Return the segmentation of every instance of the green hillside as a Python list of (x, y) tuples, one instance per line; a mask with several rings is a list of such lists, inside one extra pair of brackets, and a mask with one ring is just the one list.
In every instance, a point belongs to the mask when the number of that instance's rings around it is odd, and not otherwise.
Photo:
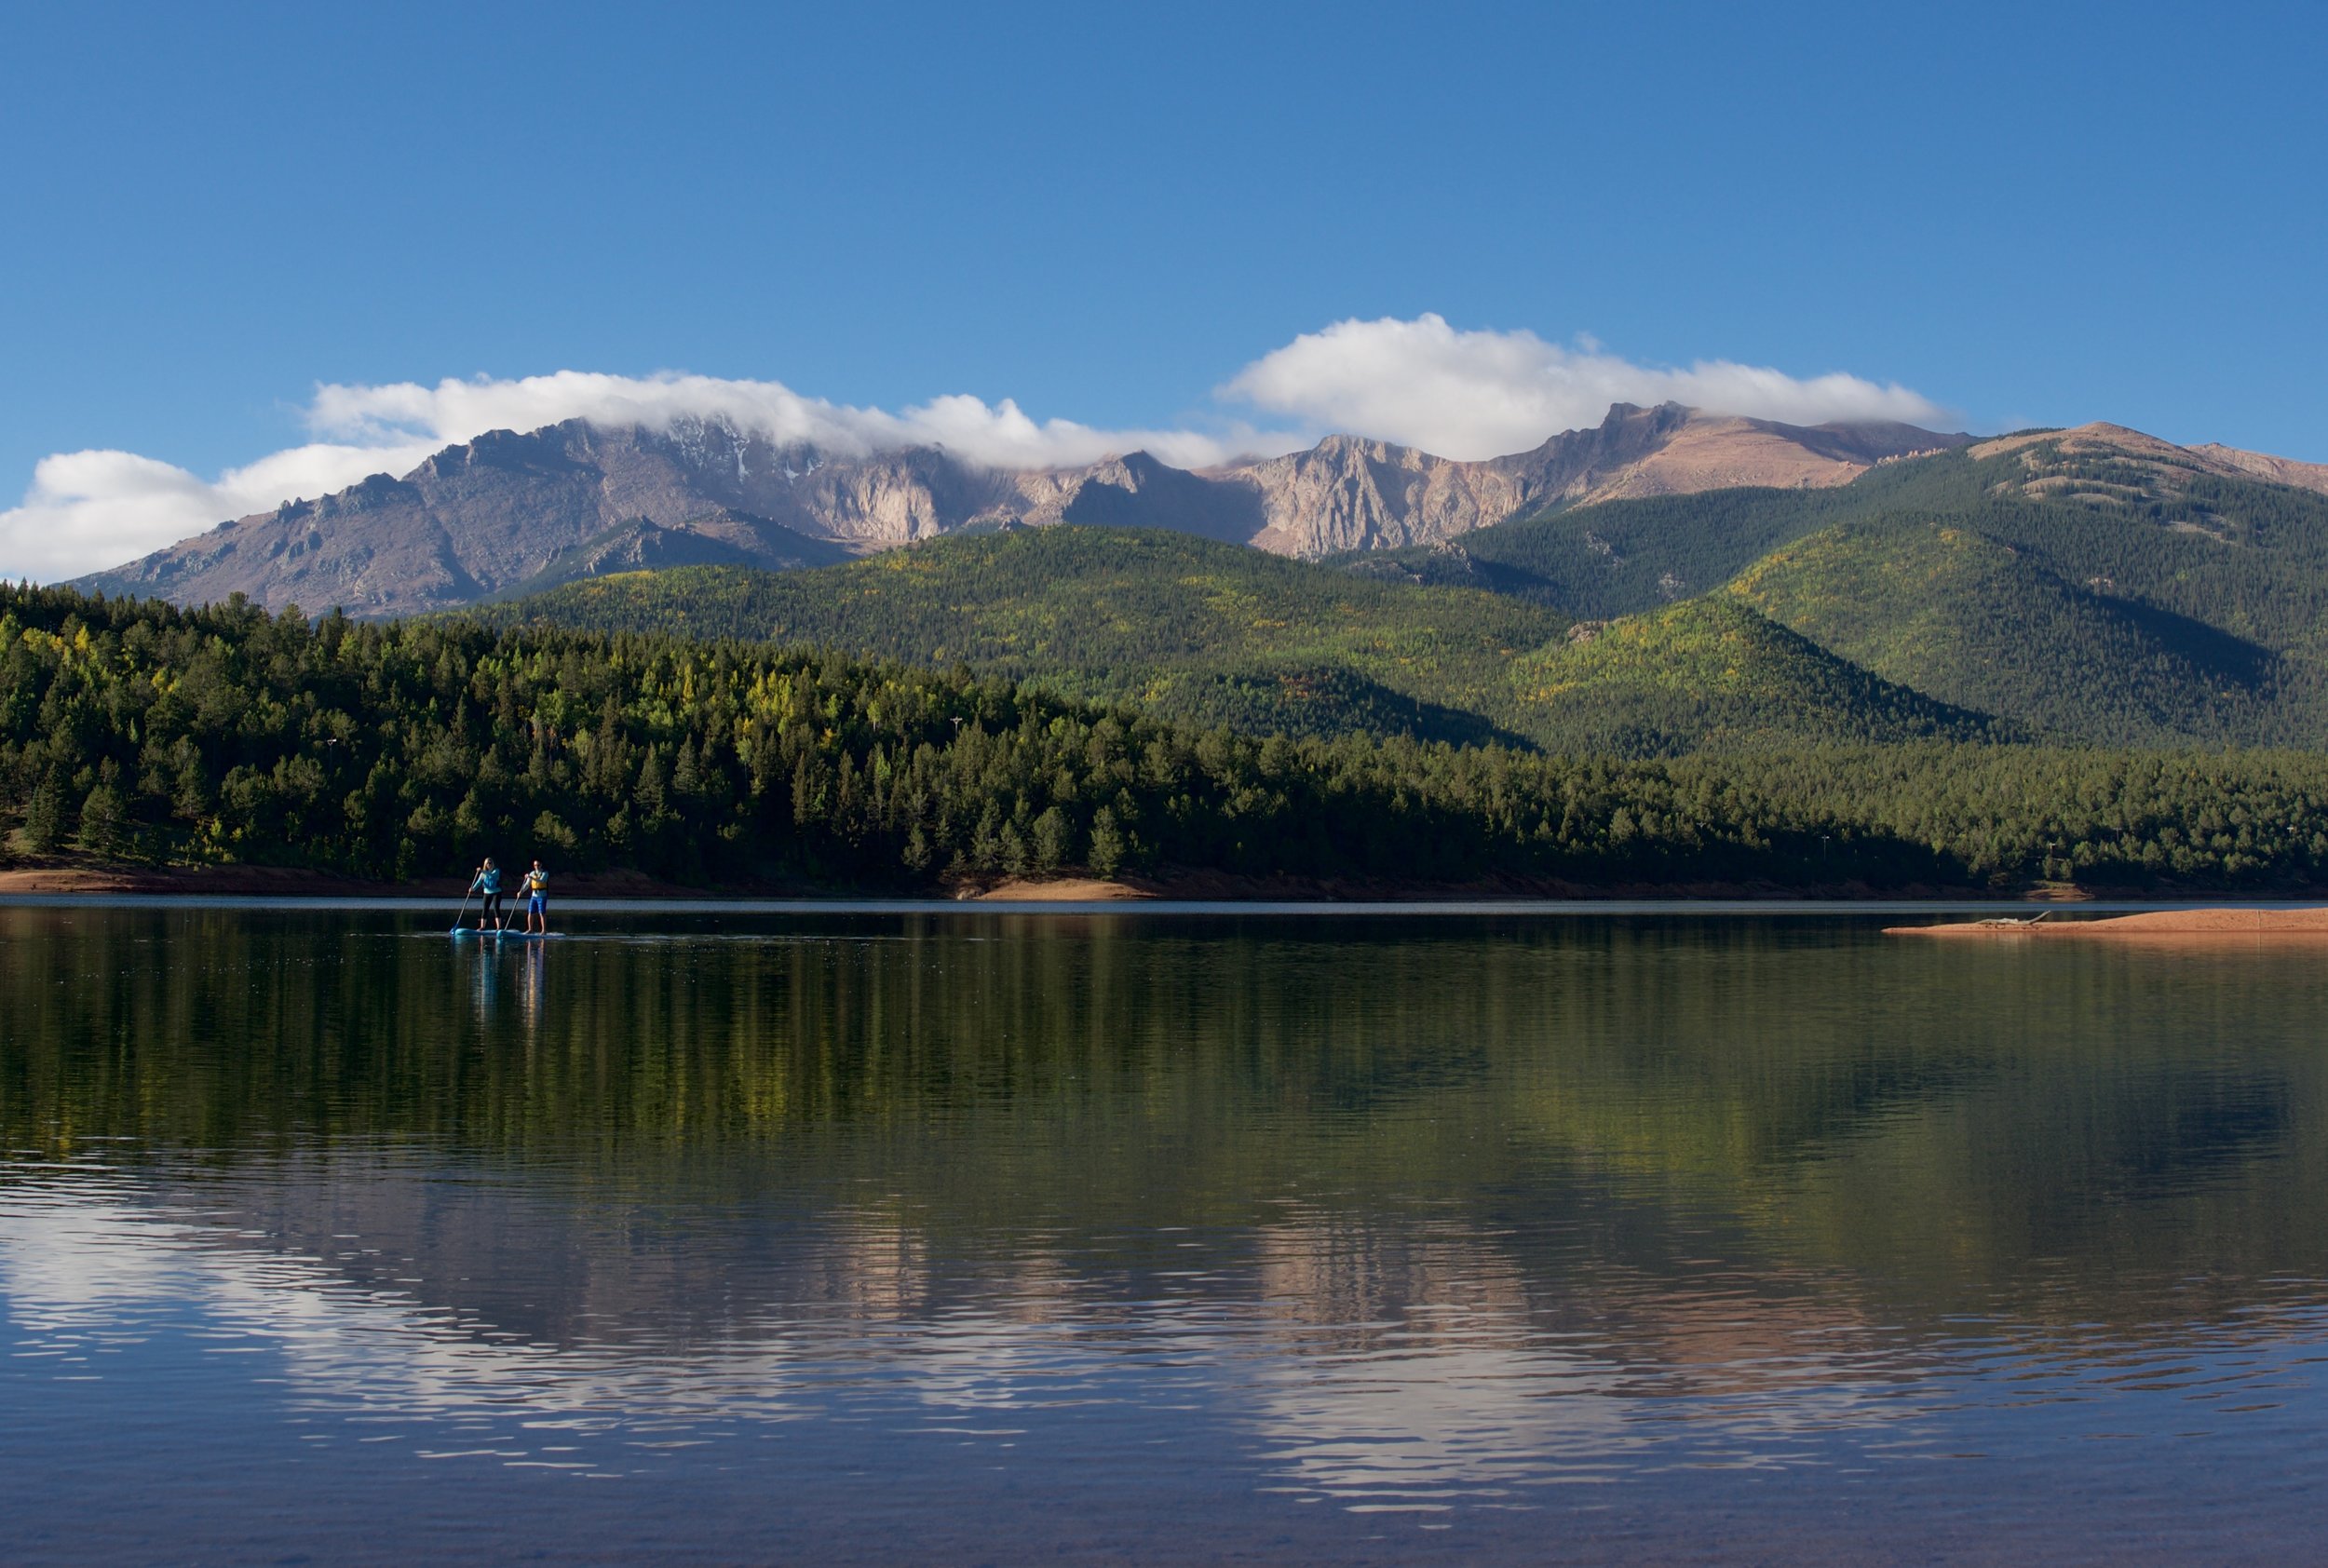
[(1743, 750), (1843, 742), (1891, 743), (1935, 738), (1968, 740), (2012, 738), (1982, 715), (1948, 706), (1869, 673), (1733, 599), (1697, 599), (1608, 623), (1580, 623), (1570, 640), (1515, 660), (1511, 678), (1525, 708), (1543, 716), (1538, 727), (1570, 749), (1629, 755), (1656, 754), (1683, 736), (1703, 750)]
[(2104, 743), (2167, 744), (2181, 739), (2233, 742), (2264, 738), (2275, 726), (2269, 700), (2278, 663), (2268, 653), (2209, 627), (2065, 582), (2032, 553), (1962, 527), (1919, 522), (1845, 524), (1774, 550), (1735, 578), (1726, 591), (1790, 629), (1876, 674), (1949, 702), (2005, 716), (2049, 738)]
[(1136, 700), (1158, 713), (1260, 734), (1400, 733), (1459, 742), (1521, 738), (1505, 728), (1515, 715), (1506, 677), (1512, 657), (1563, 635), (1571, 617), (1503, 596), (1374, 583), (1248, 548), (1169, 532), (1089, 526), (950, 537), (822, 570), (778, 574), (719, 566), (611, 575), (572, 584), (487, 615), (593, 629), (742, 638), (825, 646), (873, 656), (1038, 681), (1065, 696)]
[(1983, 721), (1882, 682), (1734, 603), (1699, 603), (1570, 641), (1570, 617), (1504, 595), (1381, 581), (1181, 534), (1108, 528), (1062, 528), (940, 540), (823, 571), (780, 574), (707, 568), (608, 576), (574, 584), (497, 613), (499, 617), (583, 629), (770, 640), (1038, 682), (1065, 696), (1136, 701), (1164, 715), (1259, 735), (1400, 734), (1467, 744), (1496, 740), (1569, 752), (1668, 755), (1711, 747), (1988, 735)]

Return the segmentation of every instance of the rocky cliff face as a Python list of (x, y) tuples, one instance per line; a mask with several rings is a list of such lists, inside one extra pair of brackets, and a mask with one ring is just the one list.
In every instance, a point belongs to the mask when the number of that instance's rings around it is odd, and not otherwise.
[(1647, 410), (1619, 404), (1597, 428), (1558, 434), (1532, 452), (1484, 461), (1458, 462), (1408, 448), (1347, 437), (1331, 437), (1306, 452), (1219, 472), (1221, 479), (1251, 484), (1260, 492), (1266, 526), (1252, 541), (1265, 548), (1303, 556), (1441, 542), (1470, 530), (1590, 496), (1593, 489), (1658, 452), (1699, 417), (1677, 404)]
[(781, 567), (900, 546), (960, 529), (1066, 522), (1168, 527), (1298, 556), (1436, 542), (1547, 507), (1740, 484), (1843, 484), (1879, 459), (1964, 441), (1905, 426), (1796, 426), (1705, 416), (1683, 408), (1615, 406), (1601, 426), (1556, 435), (1530, 453), (1470, 463), (1358, 438), (1331, 437), (1306, 452), (1201, 471), (1180, 470), (1139, 452), (1076, 469), (1012, 473), (976, 466), (935, 447), (853, 455), (778, 443), (717, 421), (680, 421), (670, 429), (601, 428), (576, 420), (529, 433), (494, 432), (440, 453), (401, 479), (379, 474), (346, 491), (236, 520), (82, 583), (87, 587), (199, 602), (240, 591), (257, 602), (384, 615), (430, 611), (583, 573), (692, 560), (743, 561)]

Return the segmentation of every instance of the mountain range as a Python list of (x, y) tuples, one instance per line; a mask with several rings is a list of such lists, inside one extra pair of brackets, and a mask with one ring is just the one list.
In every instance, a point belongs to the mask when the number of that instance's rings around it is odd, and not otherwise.
[(591, 629), (791, 642), (926, 665), (952, 665), (1252, 733), (1405, 735), (1427, 740), (1637, 755), (1855, 741), (2328, 747), (2328, 468), (2214, 445), (2186, 448), (2106, 423), (1979, 439), (1893, 425), (1801, 426), (1618, 404), (1603, 423), (1509, 457), (1469, 463), (1341, 436), (1283, 457), (1184, 471), (1139, 452), (1071, 470), (981, 469), (935, 448), (856, 456), (777, 447), (722, 425), (606, 430), (578, 422), (449, 447), (412, 472), (238, 520), (83, 584), (103, 591), (381, 615), (450, 612)]
[(1820, 489), (1846, 484), (1882, 462), (1965, 445), (1970, 438), (1885, 423), (1807, 426), (1619, 403), (1599, 426), (1558, 434), (1526, 453), (1463, 462), (1383, 442), (1335, 435), (1301, 453), (1200, 470), (1179, 469), (1140, 451), (1075, 468), (1008, 472), (970, 464), (938, 447), (854, 454), (781, 444), (720, 421), (679, 420), (666, 429), (568, 422), (523, 434), (499, 430), (443, 450), (401, 478), (382, 474), (326, 497), (292, 500), (81, 581), (83, 588), (200, 603), (237, 593), (275, 609), (290, 603), (376, 615), (430, 612), (618, 569), (720, 562), (781, 568), (820, 564), (959, 532), (1070, 522), (1162, 527), (1295, 557), (1443, 543), (1482, 527), (1550, 509), (1743, 486)]

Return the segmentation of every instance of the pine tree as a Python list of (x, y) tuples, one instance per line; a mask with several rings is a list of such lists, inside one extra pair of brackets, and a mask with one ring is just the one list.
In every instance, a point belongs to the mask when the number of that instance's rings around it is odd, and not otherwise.
[(34, 789), (29, 802), (24, 821), (24, 835), (28, 847), (36, 853), (51, 853), (62, 844), (65, 835), (64, 782), (60, 770), (52, 766)]
[(1033, 829), (1033, 849), (1035, 869), (1045, 874), (1054, 873), (1069, 857), (1072, 830), (1065, 815), (1056, 804), (1046, 808), (1035, 819)]
[(128, 813), (126, 804), (118, 789), (110, 782), (101, 781), (90, 790), (83, 804), (75, 841), (77, 847), (91, 855), (110, 858), (120, 856), (127, 846)]
[(1123, 865), (1126, 845), (1112, 807), (1103, 806), (1095, 815), (1091, 830), (1088, 866), (1095, 875), (1102, 878), (1113, 878)]
[(1000, 809), (995, 803), (988, 801), (974, 829), (968, 851), (970, 862), (978, 871), (991, 872), (1000, 868), (1002, 858), (1001, 818)]
[(643, 826), (651, 831), (668, 818), (670, 803), (666, 781), (666, 774), (659, 749), (650, 749), (641, 768), (639, 777), (632, 795)]

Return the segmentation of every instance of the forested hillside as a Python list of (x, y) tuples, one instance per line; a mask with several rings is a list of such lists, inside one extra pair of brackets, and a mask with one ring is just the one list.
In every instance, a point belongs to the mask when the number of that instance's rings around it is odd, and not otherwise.
[(1338, 562), (1370, 580), (1479, 588), (1586, 618), (1631, 615), (1726, 588), (1835, 656), (1935, 699), (1985, 713), (2032, 737), (2116, 745), (2208, 742), (2328, 746), (2328, 707), (2321, 695), (2328, 619), (2328, 495), (2202, 471), (2160, 444), (2117, 453), (2074, 433), (1980, 447), (1881, 466), (1847, 486), (1822, 491), (1741, 490), (1611, 503), (1482, 529), (1448, 548), (1378, 553)]
[(957, 665), (1016, 681), (1036, 679), (1062, 696), (1135, 701), (1162, 715), (1264, 734), (1324, 735), (1392, 729), (1423, 738), (1474, 741), (1510, 737), (1509, 660), (1564, 633), (1571, 617), (1496, 595), (1377, 584), (1242, 547), (1158, 530), (1066, 526), (939, 539), (814, 573), (709, 568), (596, 578), (480, 613), (493, 624), (547, 623), (593, 630), (671, 633), (814, 645), (936, 668)]
[[(0, 799), (11, 853), (317, 866), (386, 876), (458, 871), (484, 853), (544, 857), (562, 869), (621, 866), (708, 885), (905, 889), (959, 877), (1060, 871), (1320, 879), (1353, 886), (1710, 887), (2010, 890), (2048, 879), (2093, 886), (2287, 890), (2328, 884), (2328, 757), (2292, 753), (2055, 751), (1990, 744), (1803, 747), (1631, 763), (1367, 738), (1253, 738), (981, 678), (738, 642), (448, 622), (367, 624), (228, 606), (197, 611), (22, 588), (0, 589)], [(1737, 610), (1716, 640), (1754, 624)]]
[[(781, 574), (711, 569), (602, 577), (485, 613), (496, 624), (540, 623), (599, 630), (662, 629), (801, 642), (940, 668), (954, 663), (1078, 696), (1133, 701), (1160, 714), (1257, 736), (1369, 734), (1645, 757), (1722, 746), (2002, 736), (1981, 718), (1899, 688), (1730, 604), (1656, 628), (1619, 621), (1613, 632), (1502, 595), (1366, 580), (1331, 568), (1157, 531), (1064, 526), (994, 536), (944, 538), (823, 572)], [(1615, 649), (1653, 647), (1664, 667), (1612, 658)]]

